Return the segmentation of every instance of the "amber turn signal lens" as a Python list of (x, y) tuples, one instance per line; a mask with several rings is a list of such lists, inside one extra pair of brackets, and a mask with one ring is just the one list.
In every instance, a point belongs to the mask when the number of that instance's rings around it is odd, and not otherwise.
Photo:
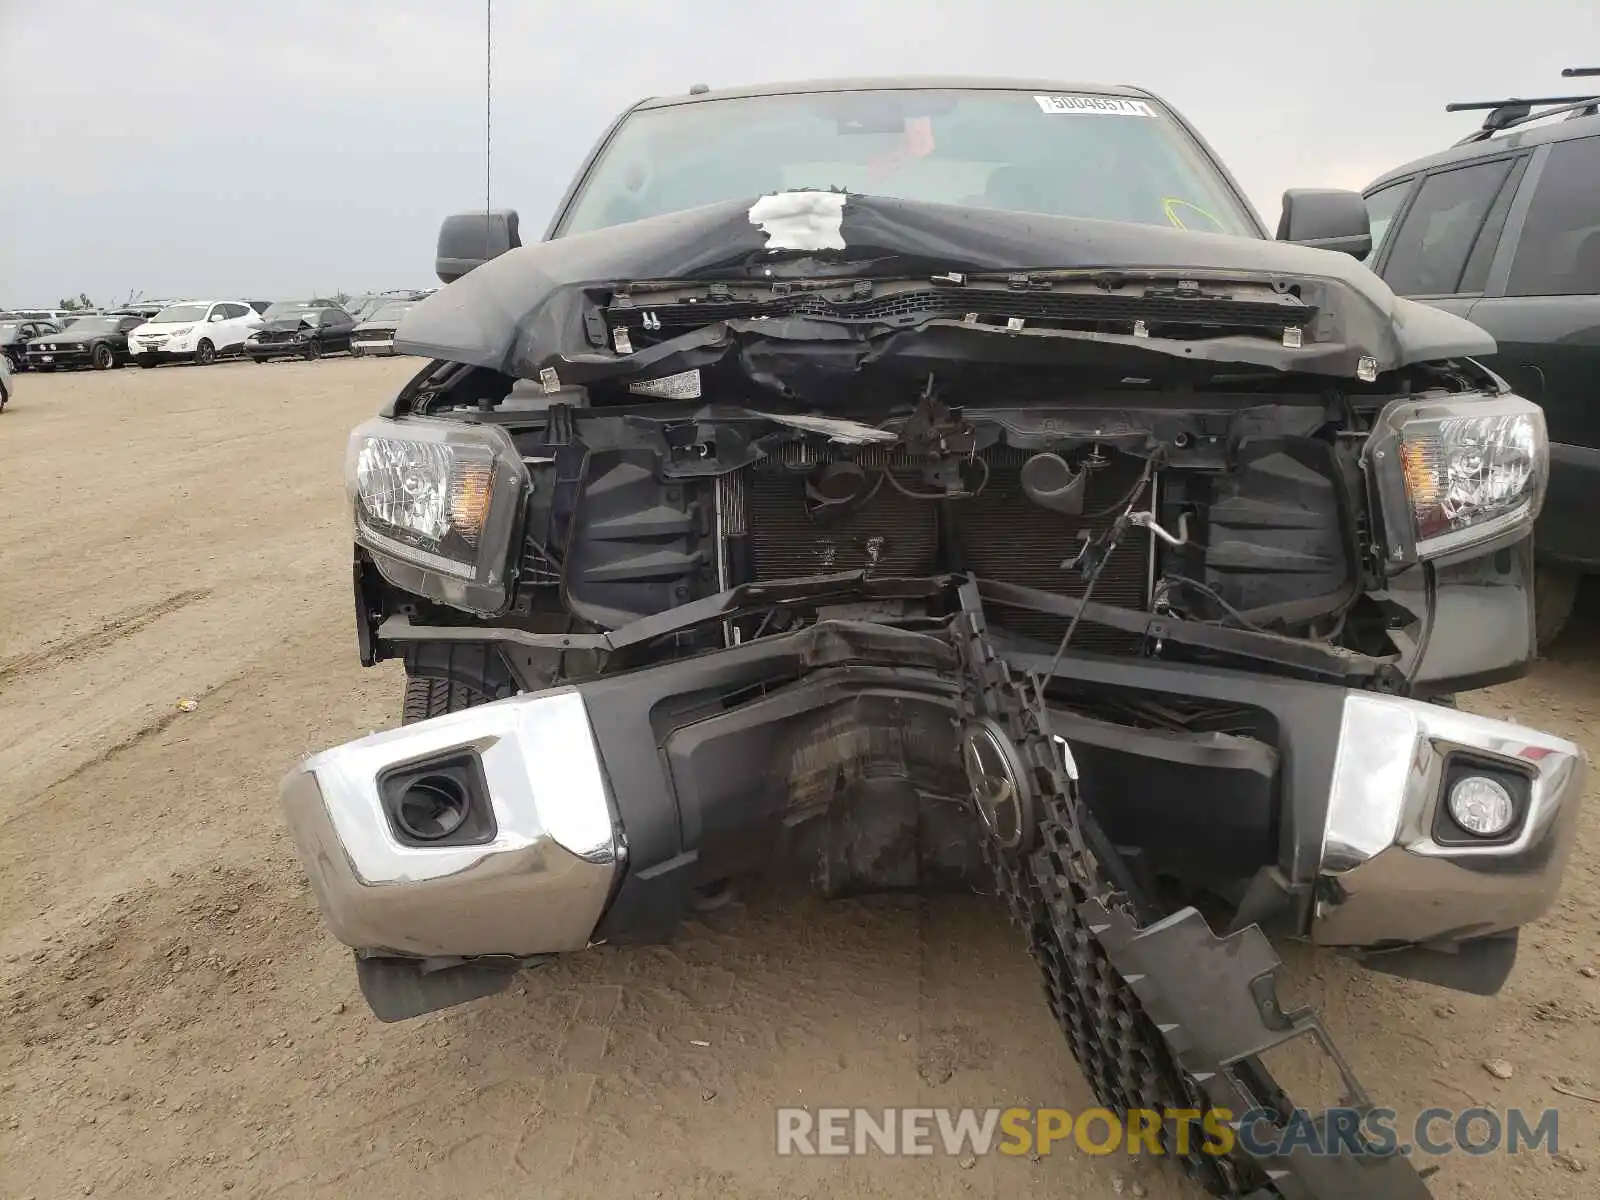
[(1419, 539), (1428, 537), (1448, 527), (1439, 510), (1439, 477), (1434, 446), (1430, 442), (1404, 442), (1400, 448), (1407, 495), (1411, 503), (1416, 524), (1416, 535)]
[(483, 532), (490, 505), (493, 475), (491, 465), (483, 462), (458, 461), (452, 474), (450, 490), (451, 522), (455, 532), (470, 546), (475, 547)]

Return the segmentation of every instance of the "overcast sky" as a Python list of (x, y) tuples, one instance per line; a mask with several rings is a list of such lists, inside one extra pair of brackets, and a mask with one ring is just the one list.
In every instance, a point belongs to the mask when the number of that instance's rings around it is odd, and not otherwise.
[[(0, 162), (0, 304), (41, 304), (84, 290), (102, 304), (129, 294), (279, 296), (429, 284), (438, 220), (484, 202), (484, 0), (137, 0), (0, 0)], [(1186, 114), (1205, 134), (1270, 224), (1285, 186), (1362, 186), (1379, 172), (1469, 132), (1474, 118), (1442, 112), (1446, 100), (1563, 92), (1560, 68), (1600, 61), (1600, 5), (1594, 0), (1526, 0), (1484, 20), (1454, 0), (1348, 0), (1332, 5), (1263, 0), (1076, 2), (1069, 0), (640, 0), (627, 4), (494, 0), (494, 203), (520, 210), (534, 237), (581, 157), (617, 110), (643, 96), (756, 81), (887, 73), (1010, 74), (1149, 86)]]

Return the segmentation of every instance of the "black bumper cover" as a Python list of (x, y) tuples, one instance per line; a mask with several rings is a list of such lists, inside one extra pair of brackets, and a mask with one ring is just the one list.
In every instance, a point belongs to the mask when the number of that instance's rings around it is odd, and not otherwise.
[[(763, 865), (814, 816), (830, 821), (829, 797), (853, 787), (894, 788), (919, 801), (905, 807), (926, 862), (938, 861), (960, 821), (965, 792), (952, 726), (959, 690), (953, 651), (943, 639), (875, 625), (825, 621), (800, 632), (620, 676), (585, 681), (583, 692), (623, 829), (628, 830), (628, 869), (599, 932), (609, 940), (653, 940), (669, 936), (700, 886)], [(1287, 929), (1302, 926), (1319, 857), (1343, 691), (1323, 685), (1206, 668), (1080, 655), (1069, 661), (1074, 683), (1222, 701), (1274, 714), (1275, 745), (1249, 738), (1171, 735), (1061, 713), (1090, 796), (1127, 797), (1126, 782), (1136, 774), (1141, 786), (1136, 802), (1105, 813), (1112, 837), (1138, 838), (1154, 858), (1169, 850), (1201, 853), (1220, 874), (1244, 874), (1282, 862), (1291, 887), (1279, 893), (1277, 918)], [(1009, 650), (1005, 656), (1023, 670), (1046, 670), (1047, 657)], [(961, 871), (960, 852), (942, 857), (949, 869)], [(851, 865), (893, 874), (893, 863)], [(1181, 793), (1161, 785), (1183, 780)], [(871, 854), (871, 830), (860, 853)], [(1209, 795), (1226, 803), (1196, 803)]]

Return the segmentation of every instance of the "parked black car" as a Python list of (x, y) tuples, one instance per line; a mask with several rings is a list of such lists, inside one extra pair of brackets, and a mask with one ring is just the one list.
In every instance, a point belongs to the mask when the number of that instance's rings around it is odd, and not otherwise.
[(1600, 571), (1600, 524), (1592, 510), (1600, 496), (1600, 94), (1539, 100), (1504, 100), (1451, 105), (1451, 110), (1488, 109), (1484, 126), (1453, 147), (1389, 171), (1364, 190), (1375, 244), (1369, 262), (1394, 291), (1468, 318), (1495, 338), (1498, 350), (1484, 362), (1543, 409), (1551, 445), (1548, 495), (1535, 531), (1537, 632), (1542, 645), (1556, 636), (1572, 610), (1581, 575)]
[(34, 338), (26, 346), (26, 361), (29, 369), (47, 371), (58, 368), (89, 367), (104, 370), (131, 362), (127, 334), (145, 321), (142, 316), (109, 314), (83, 317), (61, 331)]
[(386, 356), (394, 354), (394, 335), (401, 319), (415, 304), (414, 300), (390, 301), (380, 306), (368, 316), (358, 322), (352, 334), (351, 351), (352, 356)]
[[(1540, 411), (1473, 360), (1494, 343), (1471, 322), (1399, 297), (1356, 260), (1371, 248), (1366, 208), (1357, 192), (1289, 191), (1276, 242), (1199, 135), (1162, 100), (1139, 88), (956, 79), (821, 81), (650, 98), (620, 116), (578, 170), (541, 244), (519, 246), (514, 212), (461, 214), (441, 229), (436, 270), (448, 286), (404, 315), (394, 349), (430, 360), (353, 433), (346, 461), (359, 657), (405, 664), (402, 726), (317, 755), (282, 781), (283, 808), (320, 906), (377, 1014), (395, 1020), (498, 991), (518, 969), (596, 945), (660, 939), (743, 876), (797, 864), (825, 894), (948, 884), (1002, 896), (1042, 971), (1053, 1011), (1100, 1100), (1119, 1109), (1291, 1109), (1258, 1054), (1321, 1026), (1279, 1006), (1267, 930), (1345, 949), (1378, 970), (1489, 993), (1507, 977), (1520, 927), (1549, 909), (1573, 840), (1586, 767), (1573, 743), (1437, 703), (1456, 690), (1523, 673), (1532, 651), (1530, 532), (1544, 492), (1546, 451)], [(1213, 1155), (1163, 1145), (1224, 1196), (1411, 1199), (1428, 1193), (1406, 1156)]]
[(281, 302), (269, 306), (262, 314), (263, 324), (245, 341), (243, 353), (258, 363), (276, 358), (295, 357), (311, 360), (328, 353), (348, 351), (355, 320), (339, 306), (314, 302)]
[(60, 332), (60, 326), (53, 322), (24, 318), (0, 318), (0, 350), (14, 371), (26, 370), (26, 343), (35, 338)]

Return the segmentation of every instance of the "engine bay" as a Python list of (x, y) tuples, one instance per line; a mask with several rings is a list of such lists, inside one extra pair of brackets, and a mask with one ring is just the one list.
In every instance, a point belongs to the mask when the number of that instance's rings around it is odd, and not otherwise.
[[(1122, 364), (1020, 366), (962, 360), (915, 372), (885, 364), (860, 370), (821, 407), (752, 387), (750, 372), (715, 366), (653, 380), (646, 396), (637, 382), (574, 384), (552, 369), (534, 380), (464, 363), (436, 363), (416, 375), (381, 418), (422, 417), (435, 432), (504, 454), (520, 498), (493, 518), (495, 550), (467, 590), (357, 549), (367, 662), (441, 641), (518, 655), (523, 685), (672, 660), (840, 618), (932, 630), (948, 621), (955, 582), (974, 578), (984, 587), (996, 636), (1047, 653), (1154, 657), (1405, 691), (1429, 639), (1429, 567), (1397, 583), (1386, 539), (1397, 509), (1365, 460), (1381, 414), (1396, 405), (1487, 394), (1497, 382), (1469, 361), (1429, 363), (1338, 385), (1311, 374), (1252, 370), (1130, 374)], [(1516, 566), (1486, 559), (1459, 577), (1511, 579)]]
[[(918, 579), (961, 574), (1074, 599), (1085, 599), (1086, 579), (1102, 557), (1091, 598), (1098, 606), (1332, 643), (1355, 630), (1346, 619), (1363, 596), (1364, 502), (1356, 441), (1338, 434), (1338, 412), (1323, 395), (1291, 396), (1270, 404), (1247, 395), (1136, 408), (945, 408), (929, 396), (910, 414), (871, 427), (848, 419), (809, 422), (733, 409), (624, 412), (556, 406), (514, 435), (533, 480), (512, 611), (495, 620), (539, 624), (552, 616), (607, 631), (730, 589), (855, 572), (874, 580)], [(1052, 646), (1062, 638), (1072, 615), (1002, 606), (994, 622), (1004, 635)], [(725, 645), (789, 627), (794, 616), (741, 616), (675, 641), (678, 650)], [(1136, 653), (1141, 635), (1085, 620), (1072, 636), (1075, 651)], [(925, 614), (914, 600), (876, 601), (848, 615), (912, 625)]]

